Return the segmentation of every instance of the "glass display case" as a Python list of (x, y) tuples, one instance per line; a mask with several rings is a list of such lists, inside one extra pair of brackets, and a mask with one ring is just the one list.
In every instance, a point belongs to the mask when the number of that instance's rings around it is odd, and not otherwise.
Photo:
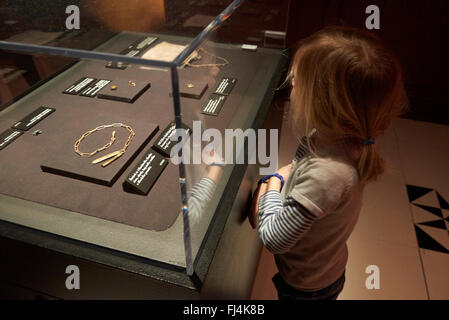
[(2, 237), (14, 239), (101, 264), (182, 286), (199, 289), (204, 283), (241, 184), (250, 189), (258, 175), (245, 176), (248, 165), (258, 166), (248, 151), (254, 143), (250, 130), (260, 128), (286, 66), (287, 56), (284, 47), (288, 0), (274, 5), (267, 1), (217, 1), (193, 0), (180, 2), (159, 0), (131, 1), (7, 1), (0, 4), (0, 56), (0, 233)]

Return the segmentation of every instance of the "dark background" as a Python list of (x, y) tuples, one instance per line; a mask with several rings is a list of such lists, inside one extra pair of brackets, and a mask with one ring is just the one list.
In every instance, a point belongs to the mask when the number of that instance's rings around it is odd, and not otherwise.
[[(414, 0), (271, 0), (247, 0), (218, 31), (214, 40), (225, 42), (242, 43), (251, 43), (259, 45), (286, 48), (294, 48), (298, 41), (327, 25), (346, 25), (365, 29), (365, 21), (368, 16), (365, 12), (366, 7), (373, 4), (380, 8), (381, 29), (374, 31), (395, 51), (403, 66), (407, 89), (412, 107), (406, 117), (418, 120), (449, 124), (449, 79), (449, 63), (447, 59), (449, 52), (448, 36), (449, 30), (449, 1), (445, 0), (418, 1)], [(90, 49), (107, 39), (116, 31), (104, 26), (92, 16), (92, 10), (101, 0), (43, 0), (37, 1), (7, 0), (0, 4), (0, 22), (13, 18), (21, 23), (0, 28), (0, 38), (4, 39), (14, 34), (29, 29), (38, 29), (52, 31), (64, 31), (65, 7), (70, 4), (78, 4), (81, 9), (82, 31), (65, 34), (50, 45)], [(125, 29), (146, 32), (161, 32), (193, 36), (198, 34), (205, 26), (192, 27), (184, 25), (185, 21), (198, 14), (211, 17), (217, 16), (232, 0), (154, 0), (164, 7), (165, 17), (164, 23), (149, 30), (131, 19)], [(0, 50), (0, 66), (11, 66), (29, 71), (25, 75), (25, 86), (9, 84), (9, 96), (0, 93), (0, 103), (4, 108), (6, 102), (40, 80), (45, 79), (74, 61), (68, 59), (33, 55), (32, 60), (29, 56), (16, 53), (12, 54)], [(280, 31), (286, 33), (283, 39), (273, 41), (266, 38), (265, 30)], [(110, 0), (108, 10), (123, 10), (123, 2), (119, 0)]]
[(418, 120), (449, 124), (449, 82), (448, 78), (449, 70), (449, 47), (448, 43), (449, 23), (449, 1), (443, 0), (418, 1), (414, 0), (323, 0), (305, 1), (291, 0), (287, 34), (287, 46), (294, 46), (297, 41), (309, 35), (327, 25), (347, 25), (355, 27), (365, 28), (365, 20), (368, 15), (365, 12), (366, 7), (372, 4), (376, 5), (380, 8), (381, 18), (381, 29), (375, 32), (394, 50), (402, 63), (411, 105), (410, 112), (406, 117)]

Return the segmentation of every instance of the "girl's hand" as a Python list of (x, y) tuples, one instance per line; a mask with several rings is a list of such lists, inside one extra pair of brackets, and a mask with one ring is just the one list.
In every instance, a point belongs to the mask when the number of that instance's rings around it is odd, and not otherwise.
[(266, 193), (267, 188), (267, 184), (261, 184), (256, 190), (253, 195), (251, 207), (250, 211), (248, 215), (248, 219), (253, 229), (257, 229), (258, 219), (258, 212), (259, 200), (262, 195)]
[[(250, 223), (254, 230), (257, 228), (258, 218), (258, 211), (259, 201), (260, 197), (266, 193), (273, 184), (267, 183), (262, 183), (256, 190), (253, 195), (252, 203), (250, 211), (248, 217)], [(292, 164), (290, 164), (278, 170), (277, 173), (281, 175), (284, 179), (286, 183), (288, 179), (291, 171)], [(274, 178), (275, 182), (279, 182), (277, 178)]]
[(290, 164), (278, 170), (277, 173), (281, 175), (284, 179), (285, 183), (287, 183), (288, 178), (289, 178), (292, 167), (292, 164)]

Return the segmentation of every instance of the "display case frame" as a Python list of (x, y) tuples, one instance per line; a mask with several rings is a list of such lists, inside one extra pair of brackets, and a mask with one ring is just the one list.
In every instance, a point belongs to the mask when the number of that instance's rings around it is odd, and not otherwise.
[[(184, 234), (182, 242), (184, 246), (181, 250), (172, 246), (164, 247), (162, 238), (156, 241), (150, 237), (146, 231), (93, 217), (82, 216), (62, 209), (4, 195), (0, 195), (1, 210), (0, 233), (4, 238), (13, 239), (81, 259), (159, 280), (165, 283), (198, 291), (204, 284), (219, 243), (223, 234), (239, 191), (241, 182), (248, 173), (248, 165), (236, 165), (226, 169), (228, 178), (221, 191), (210, 223), (205, 227), (206, 231), (200, 245), (200, 254), (189, 257), (189, 245), (185, 237), (190, 232), (188, 210), (182, 210), (182, 223), (173, 232), (178, 236)], [(190, 44), (173, 62), (167, 62), (130, 57), (117, 54), (73, 49), (50, 47), (0, 41), (0, 49), (23, 52), (63, 56), (91, 61), (112, 61), (144, 66), (164, 68), (169, 70), (172, 90), (174, 120), (178, 129), (182, 129), (183, 114), (179, 85), (179, 68), (186, 59), (197, 48), (242, 4), (243, 0), (235, 0), (194, 39), (183, 38)], [(285, 69), (287, 57), (283, 51), (271, 49), (259, 48), (259, 53), (271, 56), (263, 73), (259, 73), (259, 83), (248, 92), (248, 97), (239, 106), (253, 111), (247, 117), (244, 125), (230, 123), (230, 127), (260, 128), (266, 116), (274, 92)], [(185, 258), (185, 266), (179, 261), (169, 262), (151, 258), (147, 251), (148, 246), (152, 246), (161, 254), (171, 250), (178, 250), (177, 256)], [(180, 163), (179, 172), (181, 207), (188, 207), (188, 192), (182, 180), (186, 179), (185, 166)], [(57, 81), (64, 75), (60, 74), (39, 87), (39, 90), (52, 85), (52, 81)], [(60, 216), (64, 218), (58, 226), (59, 232), (55, 232), (48, 226), (55, 225)], [(155, 35), (162, 38), (181, 40), (181, 36)], [(218, 44), (218, 47), (225, 46), (235, 50), (240, 49), (239, 45)], [(81, 225), (86, 225), (97, 231), (93, 234), (88, 230), (82, 230)], [(107, 243), (99, 243), (94, 239), (102, 234)], [(247, 181), (253, 181), (258, 174), (251, 173)], [(245, 184), (246, 193), (252, 183)], [(33, 92), (24, 96), (30, 98)], [(112, 43), (118, 38), (111, 38)], [(43, 211), (46, 216), (42, 218)]]

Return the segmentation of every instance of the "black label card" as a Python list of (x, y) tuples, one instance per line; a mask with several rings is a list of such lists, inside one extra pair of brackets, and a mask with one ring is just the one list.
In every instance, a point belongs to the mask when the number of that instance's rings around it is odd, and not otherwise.
[(107, 69), (108, 68), (114, 69), (125, 70), (128, 66), (128, 64), (121, 62), (115, 62), (111, 61), (106, 64)]
[(120, 53), (120, 54), (131, 57), (138, 56), (141, 52), (141, 50), (138, 50), (134, 48), (128, 48), (126, 49)]
[(21, 135), (23, 134), (23, 131), (16, 130), (12, 129), (9, 129), (0, 134), (0, 150), (4, 149), (5, 147), (11, 143)]
[(87, 77), (83, 77), (78, 81), (73, 84), (65, 90), (64, 89), (63, 93), (68, 94), (77, 95), (87, 86), (93, 83), (96, 79), (94, 78)]
[(214, 94), (213, 92), (203, 107), (201, 113), (204, 114), (217, 116), (219, 113), (226, 99), (226, 96), (222, 95)]
[[(152, 45), (158, 38), (156, 37), (145, 37), (136, 41), (132, 44), (128, 46), (125, 50), (121, 51), (120, 54), (123, 55), (131, 57), (139, 56), (142, 52)], [(108, 68), (118, 69), (123, 70), (127, 68), (128, 66), (129, 65), (121, 62), (108, 62), (106, 66)]]
[(130, 49), (136, 49), (141, 51), (144, 50), (153, 44), (158, 38), (149, 36), (150, 37), (145, 37), (134, 42), (129, 48)]
[(167, 165), (169, 161), (158, 154), (158, 153), (151, 149), (149, 149), (140, 160), (137, 165), (133, 168), (131, 172), (126, 179), (123, 184), (125, 190), (129, 192), (136, 193), (143, 195), (147, 195), (154, 184)]
[(37, 109), (21, 120), (15, 124), (12, 128), (21, 130), (26, 131), (28, 130), (54, 112), (57, 109), (42, 106)]
[[(172, 141), (171, 138), (176, 132), (176, 125), (174, 121), (167, 126), (157, 139), (153, 146), (153, 148), (165, 157), (170, 157), (171, 149), (179, 142), (175, 141)], [(186, 130), (186, 132), (190, 135), (192, 130), (186, 125), (182, 123), (182, 128)]]
[(215, 90), (215, 93), (218, 94), (225, 95), (229, 95), (235, 85), (237, 81), (237, 79), (224, 77), (218, 84)]
[(110, 80), (100, 79), (94, 83), (84, 90), (82, 91), (80, 95), (82, 96), (91, 97), (95, 97), (99, 91), (111, 82)]

